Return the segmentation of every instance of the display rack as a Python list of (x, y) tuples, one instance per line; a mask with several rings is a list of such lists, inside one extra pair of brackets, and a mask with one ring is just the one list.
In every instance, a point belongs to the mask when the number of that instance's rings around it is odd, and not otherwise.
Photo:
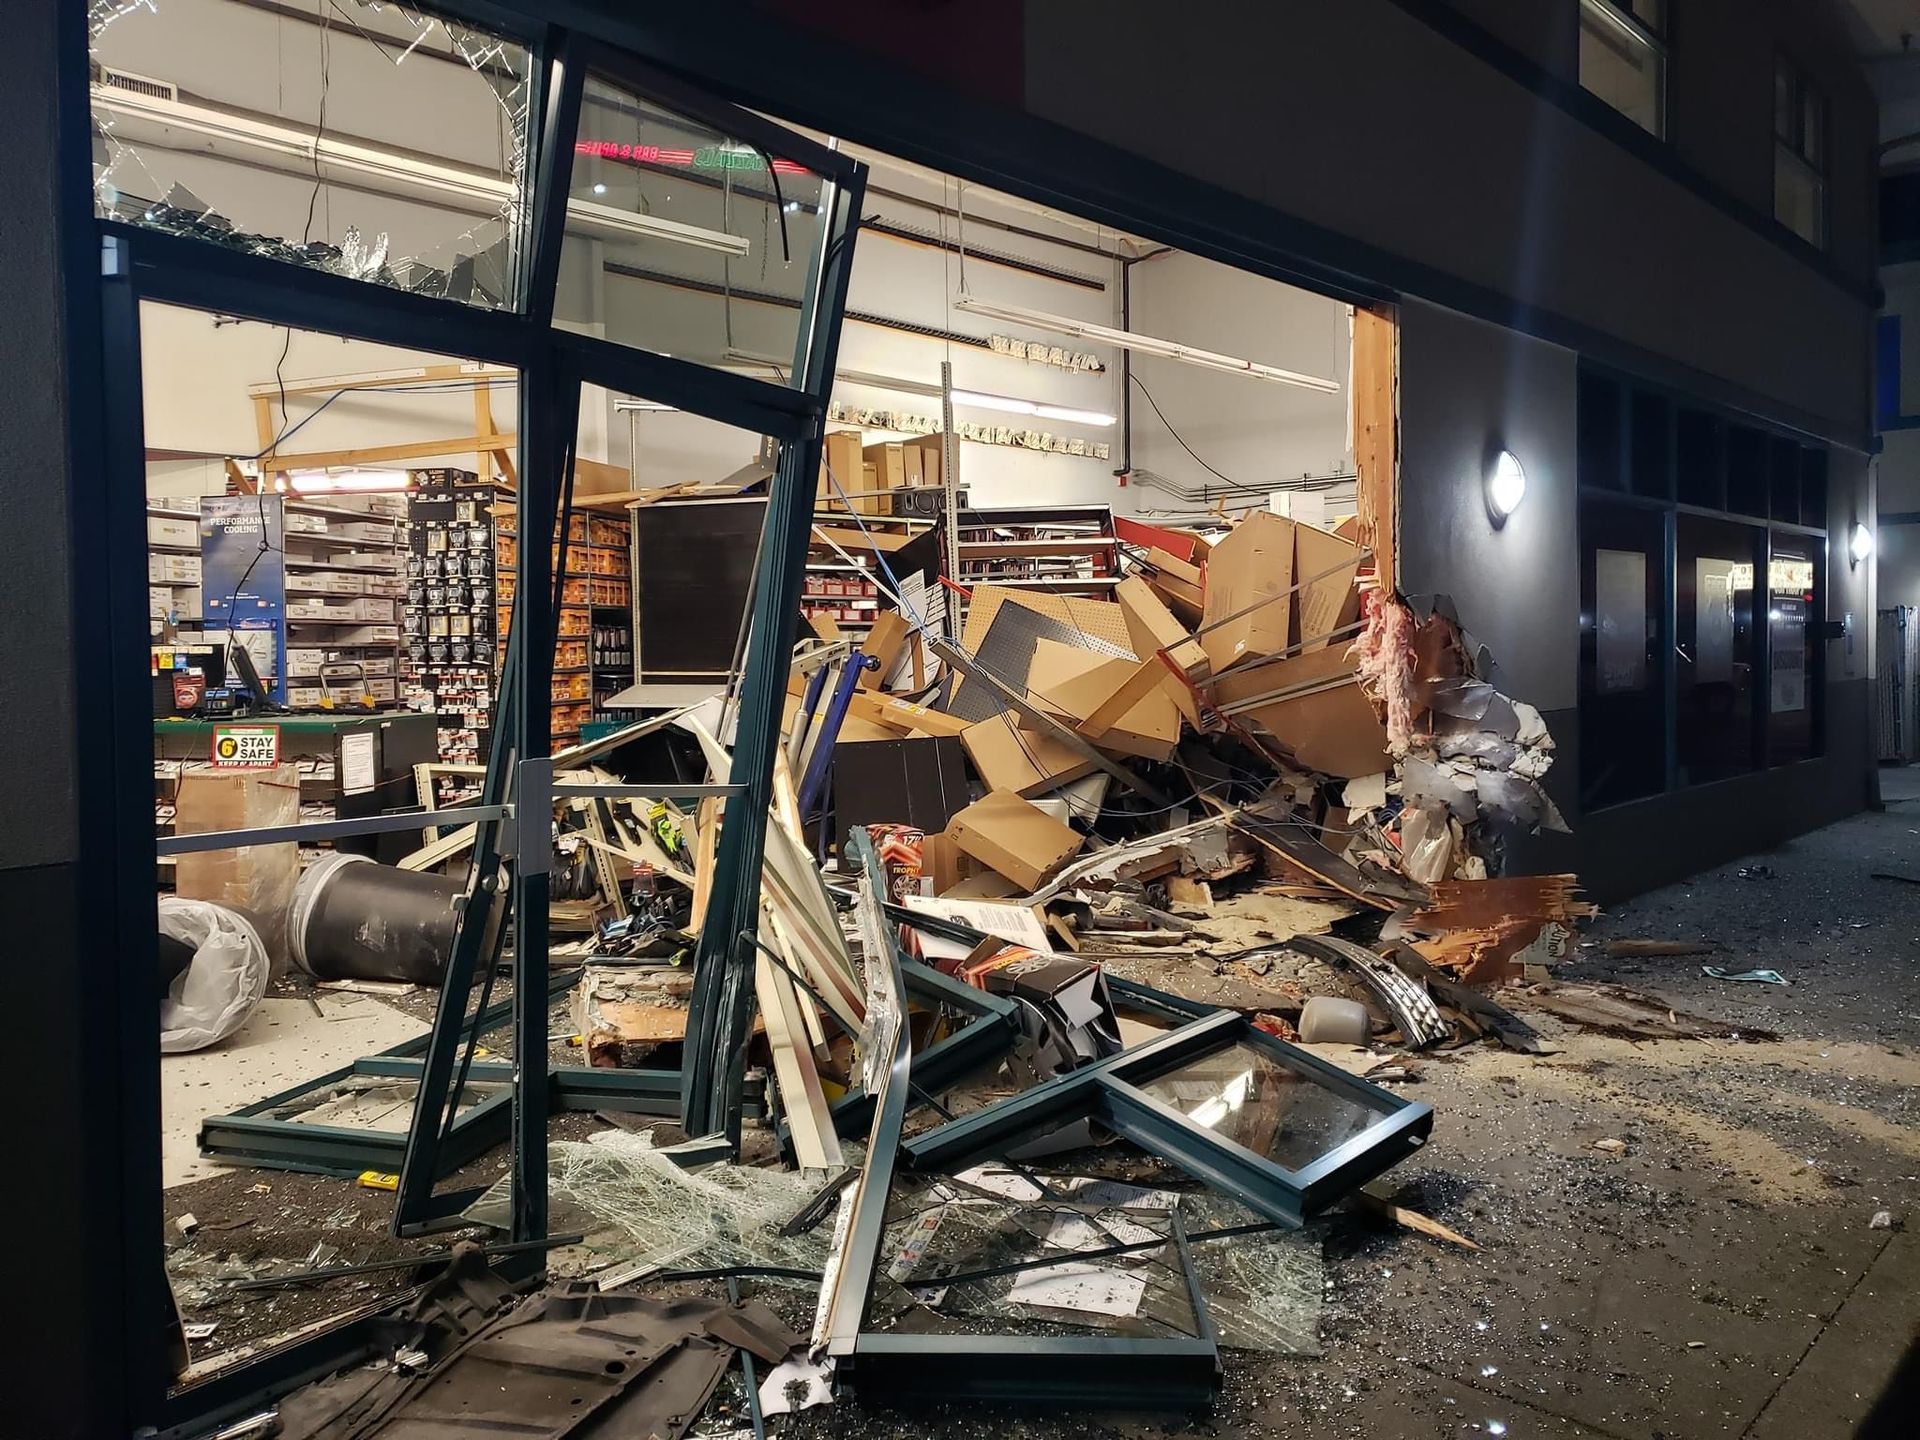
[[(483, 765), (490, 751), (499, 649), (496, 618), (500, 591), (498, 513), (512, 494), (461, 469), (414, 470), (408, 509), (404, 625), (408, 707), (437, 715), (438, 760), (445, 764)], [(467, 776), (437, 776), (434, 805), (442, 808), (464, 802), (474, 788)]]
[(175, 634), (195, 635), (203, 625), (199, 517), (198, 509), (149, 502), (147, 509), (149, 603), (150, 634), (160, 640), (169, 626)]
[(958, 582), (967, 588), (983, 583), (1071, 594), (1104, 595), (1119, 584), (1119, 547), (1110, 507), (1103, 505), (962, 509), (958, 515)]
[[(407, 584), (401, 572), (407, 497), (398, 493), (332, 497), (325, 502), (283, 498), (284, 587), (287, 632), (285, 704), (296, 711), (325, 709), (344, 696), (368, 695), (378, 707), (398, 701), (401, 639), (396, 615)], [(346, 687), (326, 684), (331, 671), (346, 675)]]

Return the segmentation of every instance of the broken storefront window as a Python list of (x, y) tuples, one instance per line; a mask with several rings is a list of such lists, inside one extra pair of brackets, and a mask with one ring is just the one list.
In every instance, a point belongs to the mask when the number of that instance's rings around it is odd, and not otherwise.
[[(303, 0), (270, 9), (233, 0), (95, 0), (90, 11), (96, 214), (116, 220), (342, 276), (491, 309), (516, 307), (528, 179), (529, 49), (510, 40), (406, 6), (369, 0)], [(198, 41), (212, 32), (223, 38), (217, 50)]]

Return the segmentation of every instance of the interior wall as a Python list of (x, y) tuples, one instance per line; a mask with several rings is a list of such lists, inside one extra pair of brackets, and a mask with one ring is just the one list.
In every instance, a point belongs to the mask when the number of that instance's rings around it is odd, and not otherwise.
[[(212, 456), (253, 456), (261, 450), (250, 387), (282, 379), (293, 386), (308, 380), (447, 365), (457, 358), (284, 328), (149, 302), (141, 310), (145, 439), (149, 451), (187, 451)], [(284, 453), (295, 454), (472, 436), (475, 423), (473, 387), (449, 380), (430, 390), (346, 392), (320, 410), (326, 394), (289, 396), (284, 421), (277, 397), (268, 413)], [(152, 461), (149, 465), (149, 495), (180, 496), (225, 493), (225, 471), (218, 458)], [(512, 384), (494, 384), (487, 391), (497, 431), (513, 432), (518, 402)], [(401, 468), (438, 463), (473, 468), (473, 451), (452, 451), (446, 455), (391, 463)]]
[[(1303, 477), (1350, 476), (1353, 469), (1347, 416), (1351, 336), (1347, 306), (1339, 302), (1188, 254), (1168, 251), (1131, 266), (1131, 329), (1333, 381), (1341, 387), (1332, 395), (1251, 377), (1235, 376), (1162, 357), (1135, 353), (1131, 422), (1133, 467), (1158, 473), (1188, 489), (1226, 489), (1210, 466), (1238, 485), (1258, 488)], [(1144, 513), (1194, 510), (1175, 497), (1135, 481), (1132, 503)], [(1243, 509), (1253, 496), (1228, 501), (1229, 509)]]

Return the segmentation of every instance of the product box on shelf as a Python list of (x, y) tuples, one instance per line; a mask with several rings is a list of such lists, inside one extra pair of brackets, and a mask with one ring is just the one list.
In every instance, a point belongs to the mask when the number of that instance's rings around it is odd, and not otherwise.
[(149, 516), (146, 522), (149, 544), (178, 546), (197, 548), (200, 541), (197, 521), (183, 518)]
[(150, 584), (163, 583), (199, 584), (201, 580), (201, 558), (197, 555), (161, 554), (148, 554), (148, 578)]

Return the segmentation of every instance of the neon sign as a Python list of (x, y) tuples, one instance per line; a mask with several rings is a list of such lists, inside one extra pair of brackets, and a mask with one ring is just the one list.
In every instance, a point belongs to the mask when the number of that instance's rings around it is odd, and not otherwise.
[[(578, 140), (574, 144), (575, 153), (610, 161), (701, 170), (763, 170), (767, 163), (759, 151), (746, 146), (714, 144), (692, 149), (596, 140)], [(799, 163), (775, 158), (771, 164), (775, 172), (784, 175), (805, 175), (811, 173)]]

